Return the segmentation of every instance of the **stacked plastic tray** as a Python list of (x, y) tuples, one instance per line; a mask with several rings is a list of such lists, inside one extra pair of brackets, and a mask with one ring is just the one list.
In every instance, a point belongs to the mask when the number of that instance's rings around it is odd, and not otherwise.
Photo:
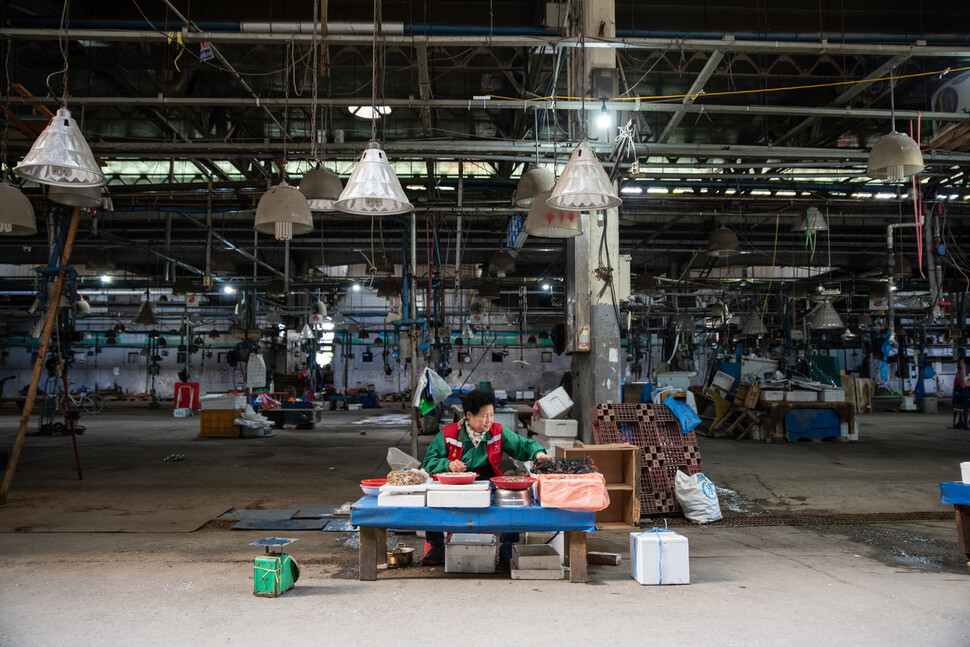
[(640, 503), (642, 516), (679, 513), (680, 509), (674, 494), (674, 476), (679, 469), (689, 475), (704, 471), (695, 432), (681, 433), (677, 419), (665, 406), (648, 404), (597, 404), (594, 410), (592, 423), (596, 444), (630, 443), (641, 447)]

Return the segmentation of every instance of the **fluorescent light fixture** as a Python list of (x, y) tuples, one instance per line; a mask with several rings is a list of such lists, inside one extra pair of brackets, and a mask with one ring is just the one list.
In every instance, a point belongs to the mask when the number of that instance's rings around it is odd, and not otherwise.
[(886, 199), (892, 199), (896, 197), (896, 193), (879, 192), (881, 193), (876, 193), (874, 197), (877, 199), (885, 200)]
[(370, 106), (348, 106), (349, 112), (354, 116), (363, 119), (372, 120), (391, 113), (392, 109), (388, 106), (378, 106), (374, 107)]
[(776, 192), (776, 196), (795, 196), (798, 194), (794, 191), (786, 190), (780, 190)]
[(421, 191), (425, 190), (426, 187), (424, 185), (420, 185), (412, 184), (413, 185), (408, 185), (407, 184), (406, 189), (410, 190)]
[(693, 189), (689, 188), (676, 188), (672, 190), (674, 194), (686, 194), (688, 193), (693, 194)]
[(641, 187), (633, 185), (628, 185), (621, 188), (620, 192), (624, 194), (640, 194), (644, 191)]
[(668, 189), (660, 187), (651, 187), (646, 191), (651, 194), (665, 194), (669, 193)]
[(727, 195), (734, 195), (736, 192), (736, 190), (734, 189), (728, 189), (723, 192)]
[(771, 192), (767, 190), (752, 190), (750, 195), (765, 196), (770, 196)]

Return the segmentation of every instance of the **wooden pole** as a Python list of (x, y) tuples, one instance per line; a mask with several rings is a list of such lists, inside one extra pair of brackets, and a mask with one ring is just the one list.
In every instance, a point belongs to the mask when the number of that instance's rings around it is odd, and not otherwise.
[[(49, 300), (46, 318), (28, 391), (22, 412), (18, 431), (0, 489), (0, 505), (5, 504), (19, 458), (30, 419), (40, 380), (54, 323), (56, 319), (63, 285), (67, 275), (63, 271), (59, 273)], [(61, 258), (60, 266), (66, 266), (70, 257), (80, 218), (80, 207), (75, 207)]]

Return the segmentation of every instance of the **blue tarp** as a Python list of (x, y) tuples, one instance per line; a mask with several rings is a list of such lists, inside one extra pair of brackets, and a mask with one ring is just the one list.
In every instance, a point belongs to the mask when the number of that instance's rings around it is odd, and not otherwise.
[(678, 401), (671, 396), (661, 401), (673, 414), (679, 421), (681, 433), (685, 434), (690, 432), (701, 423), (701, 420), (688, 404)]
[(510, 532), (595, 531), (595, 512), (576, 512), (552, 508), (544, 508), (538, 505), (524, 507), (444, 508), (377, 506), (377, 497), (363, 497), (353, 504), (351, 511), (351, 523), (358, 526), (369, 527), (468, 533), (485, 532), (495, 533)]
[(941, 496), (941, 503), (949, 504), (970, 505), (970, 484), (966, 484), (961, 482), (948, 482), (940, 484)]

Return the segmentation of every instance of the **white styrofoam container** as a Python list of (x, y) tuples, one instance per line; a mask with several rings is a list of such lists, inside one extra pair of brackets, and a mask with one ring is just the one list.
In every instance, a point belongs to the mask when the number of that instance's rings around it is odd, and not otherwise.
[(446, 485), (435, 483), (429, 485), (427, 495), (427, 506), (433, 508), (488, 508), (491, 503), (491, 489), (488, 481), (466, 485)]
[(530, 545), (524, 545), (514, 544), (511, 559), (511, 567), (516, 569), (525, 570), (557, 570), (561, 569), (560, 555), (553, 546), (544, 544)]
[(496, 535), (477, 535), (483, 539), (473, 541), (476, 535), (464, 534), (454, 534), (447, 537), (445, 545), (445, 573), (494, 573), (497, 552)]
[(962, 482), (965, 484), (970, 484), (970, 462), (961, 462), (961, 468)]
[(542, 418), (549, 419), (554, 419), (561, 418), (567, 414), (573, 406), (573, 402), (566, 392), (561, 386), (554, 390), (542, 398), (538, 400), (539, 410)]
[(381, 492), (378, 495), (377, 506), (406, 507), (424, 507), (426, 504), (425, 492), (407, 494), (403, 493)]
[(494, 390), (493, 392), (496, 399), (502, 400), (506, 400), (508, 399), (507, 392), (506, 390)]
[(657, 387), (673, 387), (681, 391), (685, 392), (693, 385), (697, 384), (697, 373), (692, 371), (670, 371), (663, 373), (658, 373), (656, 377)]
[(859, 428), (859, 423), (857, 419), (854, 422), (853, 428), (850, 433), (849, 423), (845, 421), (841, 421), (840, 426), (841, 432), (841, 436), (840, 440), (843, 442), (854, 442), (859, 440), (858, 430)]
[(818, 401), (818, 393), (814, 391), (790, 391), (785, 394), (786, 401), (793, 402), (814, 402)]
[(240, 410), (245, 408), (246, 402), (245, 396), (240, 394), (217, 394), (209, 394), (202, 396), (199, 400), (201, 410)]
[(780, 390), (762, 390), (760, 396), (761, 401), (766, 402), (780, 402), (785, 400), (785, 392)]
[(903, 395), (901, 405), (901, 410), (906, 411), (916, 411), (917, 409), (914, 396), (907, 396)]
[(630, 533), (631, 574), (641, 585), (689, 584), (689, 550), (687, 538), (673, 531), (657, 529)]
[(554, 420), (538, 419), (533, 424), (533, 430), (538, 434), (552, 438), (564, 438), (575, 439), (578, 433), (578, 422), (574, 420)]
[(524, 541), (526, 545), (537, 545), (542, 544), (550, 546), (556, 550), (560, 565), (564, 560), (564, 532), (544, 533), (526, 532)]
[(715, 387), (724, 392), (730, 392), (735, 380), (732, 376), (721, 371), (717, 371), (711, 383), (711, 387)]
[(554, 438), (539, 434), (538, 434), (533, 437), (542, 447), (548, 451), (553, 451), (556, 446), (573, 446), (574, 438)]
[(844, 389), (824, 389), (819, 392), (819, 402), (834, 402), (838, 403), (845, 402), (845, 393)]
[(526, 390), (528, 391), (523, 391), (522, 394), (523, 394), (521, 399), (528, 400), (534, 400), (535, 398), (535, 392), (530, 390)]

